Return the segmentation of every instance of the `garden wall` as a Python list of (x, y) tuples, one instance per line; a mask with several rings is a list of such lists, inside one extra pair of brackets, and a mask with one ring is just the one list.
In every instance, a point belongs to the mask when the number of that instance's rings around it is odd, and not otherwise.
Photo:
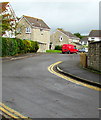
[(90, 69), (94, 69), (100, 71), (101, 71), (101, 41), (97, 41), (99, 42), (95, 42), (89, 43), (88, 57), (88, 67), (92, 68)]

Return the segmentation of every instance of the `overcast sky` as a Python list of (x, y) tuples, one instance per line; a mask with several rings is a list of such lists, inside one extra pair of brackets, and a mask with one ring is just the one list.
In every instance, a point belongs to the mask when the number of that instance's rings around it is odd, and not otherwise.
[(87, 34), (93, 29), (99, 29), (99, 1), (101, 0), (50, 0), (29, 0), (2, 0), (5, 1), (9, 1), (11, 4), (17, 16), (20, 17), (23, 15), (26, 15), (43, 19), (48, 25), (52, 30), (53, 31), (57, 28), (62, 28), (67, 31), (69, 31), (73, 33), (78, 32), (82, 34)]

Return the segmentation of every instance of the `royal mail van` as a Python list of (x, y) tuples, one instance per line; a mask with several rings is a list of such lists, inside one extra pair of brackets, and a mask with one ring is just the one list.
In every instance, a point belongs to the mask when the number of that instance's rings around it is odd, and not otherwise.
[(77, 53), (78, 51), (78, 49), (76, 48), (77, 47), (71, 44), (63, 44), (62, 47), (62, 53), (69, 53), (67, 54), (73, 53)]

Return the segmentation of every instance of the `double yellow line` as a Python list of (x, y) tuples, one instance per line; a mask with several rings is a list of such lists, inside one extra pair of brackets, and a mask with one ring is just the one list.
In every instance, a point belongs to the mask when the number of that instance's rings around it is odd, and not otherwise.
[(26, 119), (31, 120), (29, 118), (22, 115), (18, 112), (12, 109), (4, 104), (0, 102), (0, 110), (3, 116), (5, 117), (6, 115), (7, 118), (18, 119), (18, 120), (22, 119)]
[(73, 83), (78, 84), (85, 87), (98, 91), (101, 91), (101, 88), (90, 85), (76, 80), (61, 74), (56, 72), (55, 70), (54, 72), (54, 68), (53, 70), (54, 66), (55, 66), (63, 62), (61, 61), (59, 61), (49, 66), (48, 69), (50, 72), (64, 79)]

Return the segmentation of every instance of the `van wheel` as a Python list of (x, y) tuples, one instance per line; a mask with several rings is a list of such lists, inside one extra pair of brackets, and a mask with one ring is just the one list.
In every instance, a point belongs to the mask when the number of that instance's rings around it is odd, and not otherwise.
[(66, 53), (71, 54), (71, 52), (69, 51)]
[(62, 51), (62, 54), (66, 53)]

